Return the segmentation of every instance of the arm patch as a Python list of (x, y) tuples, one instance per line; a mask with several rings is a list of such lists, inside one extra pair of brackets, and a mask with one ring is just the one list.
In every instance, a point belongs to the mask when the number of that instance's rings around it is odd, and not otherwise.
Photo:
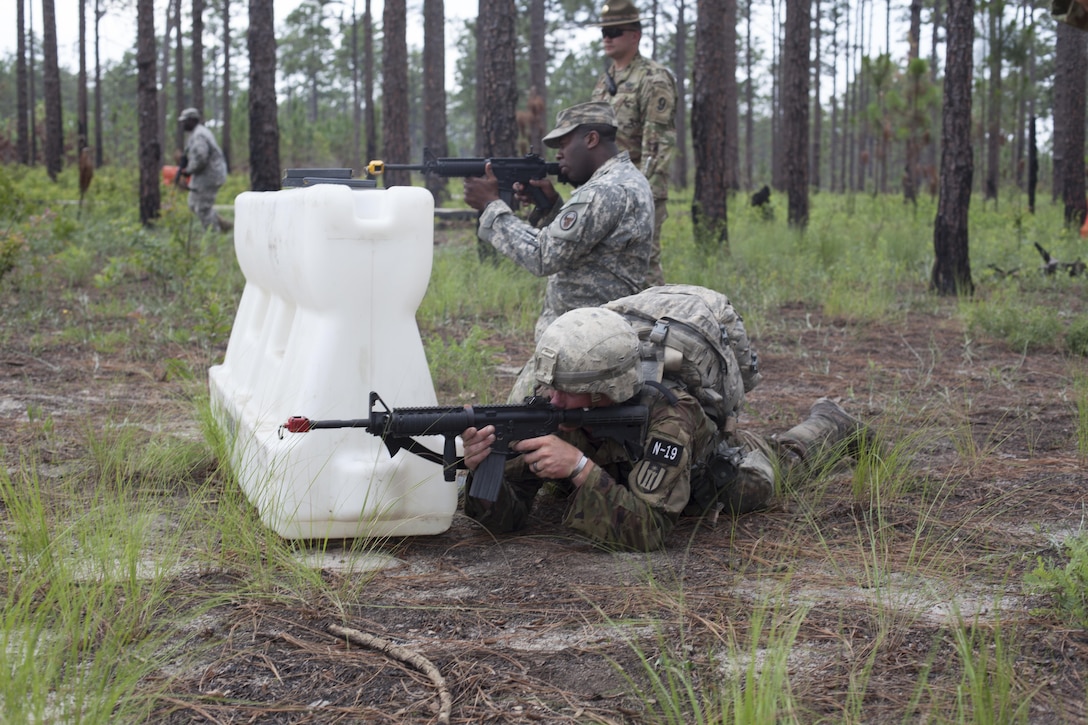
[(674, 442), (655, 437), (648, 441), (645, 447), (645, 459), (659, 463), (666, 466), (674, 467), (683, 459), (684, 447)]

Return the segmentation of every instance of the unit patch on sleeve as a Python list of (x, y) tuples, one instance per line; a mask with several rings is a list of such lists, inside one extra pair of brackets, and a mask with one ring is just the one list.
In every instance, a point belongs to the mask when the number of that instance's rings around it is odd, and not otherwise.
[(684, 448), (676, 443), (658, 438), (654, 438), (649, 441), (645, 447), (646, 459), (660, 463), (667, 466), (675, 466), (681, 461), (684, 452)]

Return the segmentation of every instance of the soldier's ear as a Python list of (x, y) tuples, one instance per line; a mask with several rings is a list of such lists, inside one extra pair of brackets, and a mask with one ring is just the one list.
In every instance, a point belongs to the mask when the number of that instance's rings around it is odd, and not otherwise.
[(595, 130), (588, 130), (584, 136), (584, 144), (587, 149), (592, 149), (598, 146), (601, 140), (600, 134)]

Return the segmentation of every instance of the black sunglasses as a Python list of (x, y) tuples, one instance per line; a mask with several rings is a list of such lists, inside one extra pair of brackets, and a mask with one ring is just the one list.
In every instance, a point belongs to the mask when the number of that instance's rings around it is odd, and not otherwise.
[(617, 27), (604, 27), (601, 29), (603, 38), (615, 39), (623, 35), (628, 29)]

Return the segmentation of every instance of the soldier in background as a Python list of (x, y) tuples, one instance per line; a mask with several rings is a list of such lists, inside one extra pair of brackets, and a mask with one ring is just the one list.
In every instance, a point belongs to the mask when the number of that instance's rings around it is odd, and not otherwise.
[(611, 65), (598, 82), (592, 94), (593, 100), (609, 102), (615, 111), (618, 125), (617, 140), (620, 148), (629, 152), (632, 161), (649, 180), (653, 193), (655, 209), (655, 222), (652, 251), (648, 271), (648, 281), (651, 286), (664, 284), (660, 246), (662, 225), (667, 216), (666, 206), (670, 173), (676, 142), (675, 118), (678, 101), (675, 78), (666, 67), (639, 54), (639, 45), (642, 34), (642, 19), (632, 0), (609, 0), (602, 10), (599, 26), (602, 30), (605, 55), (611, 60)]
[[(648, 183), (631, 161), (629, 154), (616, 146), (616, 116), (607, 102), (588, 102), (559, 111), (555, 128), (542, 139), (546, 146), (557, 149), (562, 178), (578, 187), (565, 204), (548, 178), (529, 182), (543, 193), (549, 205), (537, 204), (528, 223), (517, 216), (499, 197), (497, 180), (488, 166), (486, 177), (464, 179), (464, 201), (480, 213), (478, 236), (535, 276), (548, 278), (543, 309), (536, 324), (535, 339), (559, 316), (573, 308), (595, 306), (646, 289), (646, 267), (653, 231), (653, 199)], [(514, 186), (520, 201), (532, 204), (535, 200), (524, 187)]]
[(205, 230), (212, 227), (224, 232), (232, 229), (233, 223), (220, 217), (214, 209), (215, 200), (219, 189), (226, 181), (227, 169), (225, 158), (211, 131), (201, 123), (199, 111), (195, 108), (185, 108), (178, 117), (178, 121), (189, 135), (185, 148), (182, 167), (178, 171), (179, 176), (188, 177), (188, 183), (179, 182), (189, 193), (188, 204), (190, 209), (200, 220)]

